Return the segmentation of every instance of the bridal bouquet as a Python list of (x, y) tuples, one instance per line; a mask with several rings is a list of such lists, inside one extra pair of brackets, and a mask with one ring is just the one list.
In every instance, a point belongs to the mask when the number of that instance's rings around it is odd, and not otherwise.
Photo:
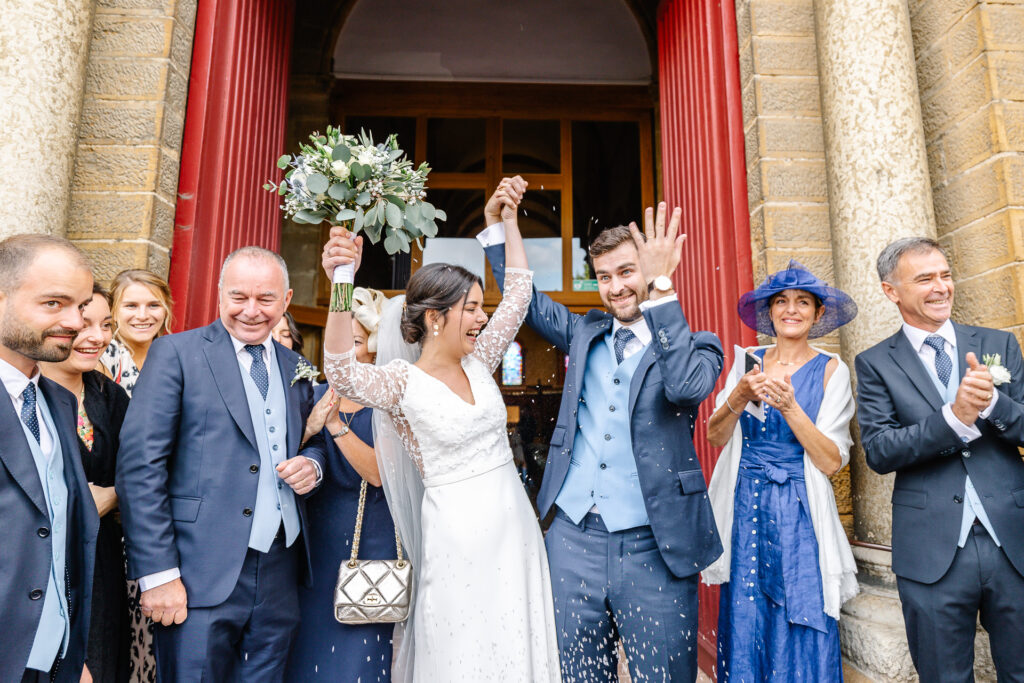
[[(340, 128), (328, 126), (325, 134), (312, 133), (309, 144), (301, 145), (299, 153), (294, 155), (285, 154), (276, 162), (279, 168), (287, 171), (281, 184), (267, 181), (263, 189), (276, 192), (284, 199), (281, 207), (286, 217), (301, 224), (318, 224), (325, 220), (335, 224), (345, 224), (354, 233), (365, 232), (371, 243), (376, 244), (383, 238), (386, 253), (409, 252), (411, 243), (421, 237), (435, 237), (438, 231), (437, 220), (446, 220), (446, 214), (426, 201), (426, 182), (430, 167), (424, 162), (416, 169), (399, 147), (396, 135), (390, 135), (384, 143), (374, 144), (372, 137), (364, 131), (357, 136), (343, 134)], [(350, 307), (354, 267), (342, 267), (335, 270), (332, 291), (332, 311), (337, 296)]]

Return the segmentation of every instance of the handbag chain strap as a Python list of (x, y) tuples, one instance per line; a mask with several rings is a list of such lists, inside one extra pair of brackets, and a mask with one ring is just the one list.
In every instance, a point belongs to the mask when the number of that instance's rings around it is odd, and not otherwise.
[[(364, 514), (365, 501), (367, 493), (367, 483), (364, 478), (361, 483), (358, 507), (351, 553), (348, 565), (351, 569), (357, 566), (358, 555)], [(405, 564), (403, 557), (401, 543), (397, 527), (396, 525), (395, 530), (395, 535), (397, 559), (397, 566), (399, 569), (404, 568)]]

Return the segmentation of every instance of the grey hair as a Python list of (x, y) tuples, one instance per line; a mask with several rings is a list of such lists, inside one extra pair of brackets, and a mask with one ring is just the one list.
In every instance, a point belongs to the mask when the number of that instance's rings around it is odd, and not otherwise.
[(0, 291), (10, 292), (19, 287), (29, 266), (33, 263), (38, 253), (46, 249), (60, 249), (71, 255), (77, 262), (78, 266), (92, 272), (91, 264), (78, 247), (63, 238), (45, 234), (17, 234), (0, 242)]
[(907, 253), (913, 253), (920, 254), (938, 250), (945, 258), (945, 253), (941, 246), (936, 240), (926, 237), (906, 237), (897, 240), (886, 246), (879, 255), (876, 264), (877, 270), (880, 280), (891, 283), (891, 278), (897, 267), (902, 256)]
[(218, 281), (218, 290), (223, 288), (224, 273), (229, 264), (238, 257), (247, 257), (253, 259), (257, 259), (268, 260), (276, 264), (280, 269), (282, 273), (284, 282), (284, 290), (283, 294), (290, 289), (290, 283), (288, 269), (285, 261), (279, 254), (264, 248), (257, 246), (246, 246), (238, 249), (229, 254), (223, 262)]

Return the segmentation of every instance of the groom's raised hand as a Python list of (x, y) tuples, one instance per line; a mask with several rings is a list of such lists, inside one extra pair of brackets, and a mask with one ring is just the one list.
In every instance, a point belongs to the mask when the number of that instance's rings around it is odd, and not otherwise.
[(973, 425), (982, 411), (986, 409), (991, 401), (995, 390), (992, 376), (987, 367), (978, 362), (976, 355), (972, 352), (968, 352), (965, 357), (968, 368), (959, 385), (954, 402), (951, 407), (953, 413), (961, 422), (967, 425)]
[(666, 225), (667, 205), (664, 201), (658, 204), (656, 215), (654, 208), (648, 207), (645, 212), (644, 233), (641, 234), (635, 222), (630, 223), (630, 230), (639, 255), (639, 265), (649, 287), (658, 276), (671, 277), (680, 263), (682, 246), (686, 238), (686, 234), (678, 234), (681, 220), (681, 210), (678, 206), (674, 210)]

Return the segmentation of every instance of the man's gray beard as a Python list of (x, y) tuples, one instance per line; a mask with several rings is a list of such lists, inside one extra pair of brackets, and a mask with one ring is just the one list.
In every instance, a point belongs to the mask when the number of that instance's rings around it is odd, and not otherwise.
[(46, 337), (55, 330), (47, 330), (40, 335), (36, 334), (8, 309), (0, 325), (0, 344), (9, 349), (36, 361), (49, 362), (60, 362), (66, 360), (70, 355), (72, 349), (70, 344), (65, 348), (58, 345), (47, 348), (45, 344)]

